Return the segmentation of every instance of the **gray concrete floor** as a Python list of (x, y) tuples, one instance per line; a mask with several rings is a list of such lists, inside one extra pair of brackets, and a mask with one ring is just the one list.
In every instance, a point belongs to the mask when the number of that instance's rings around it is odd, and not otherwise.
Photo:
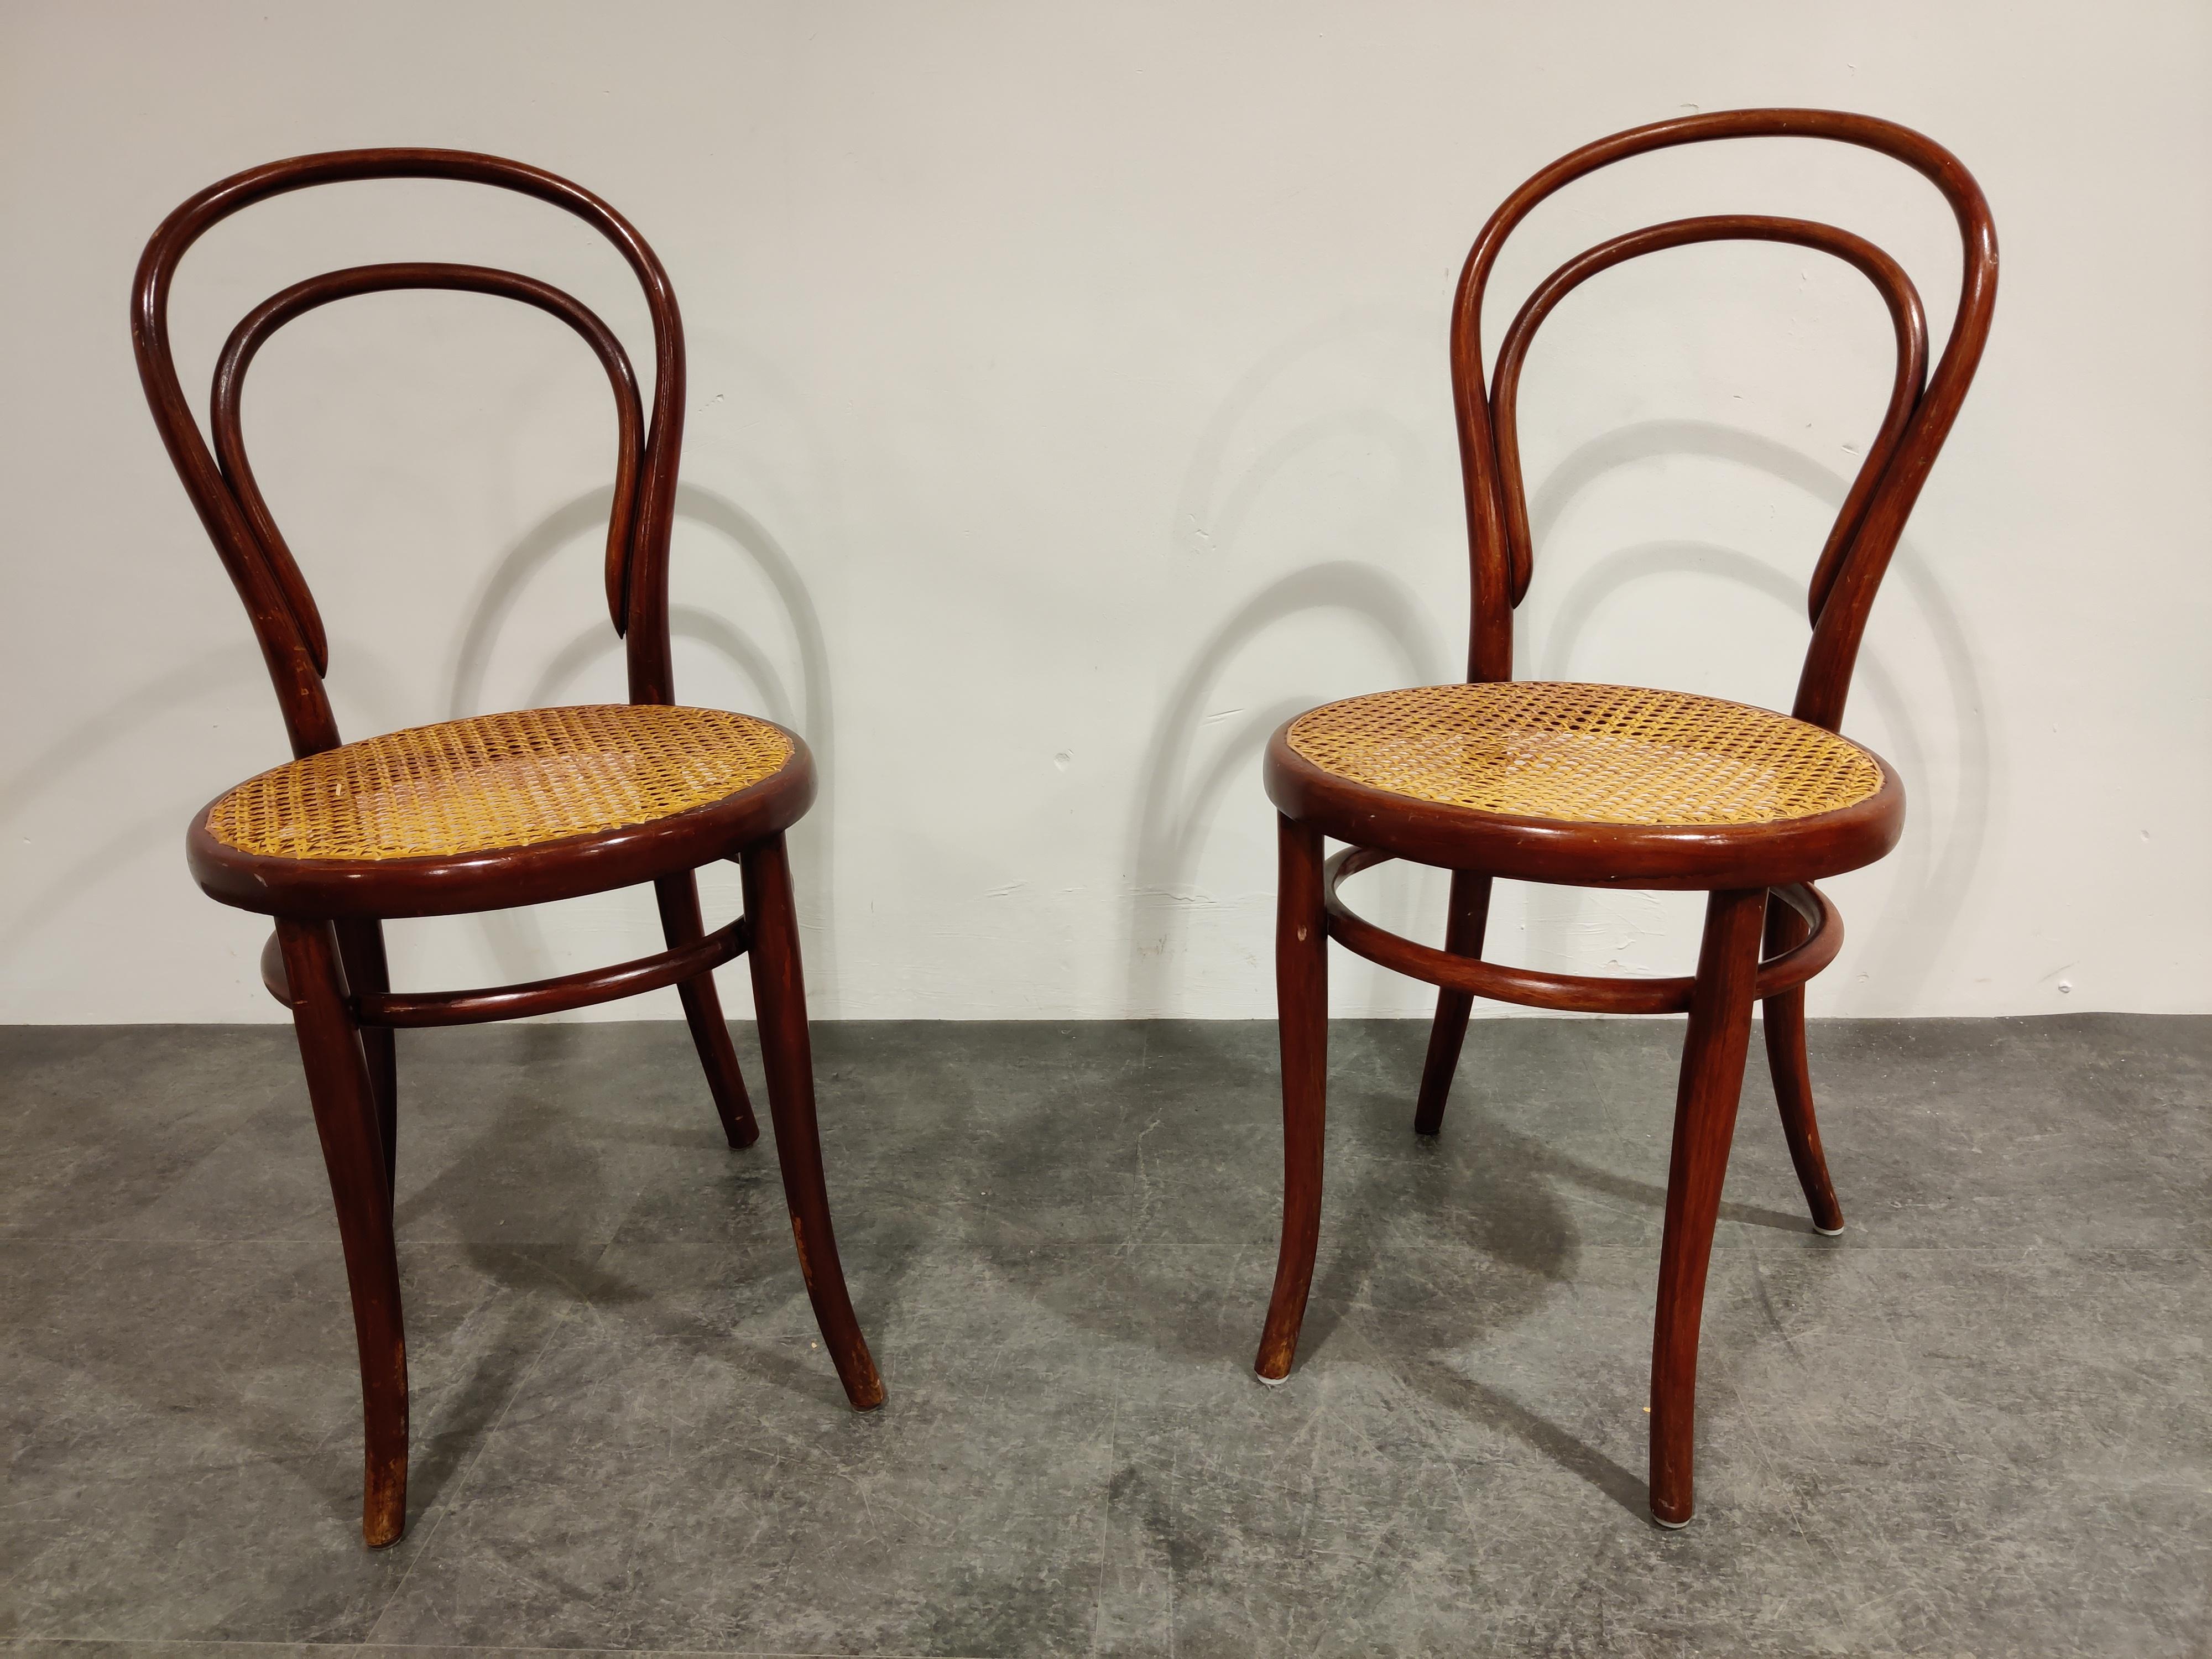
[(817, 1034), (830, 1185), (854, 1297), (890, 1389), (881, 1413), (851, 1414), (813, 1338), (769, 1147), (725, 1149), (680, 1025), (542, 1026), (402, 1035), (401, 1246), (414, 1378), (415, 1471), (407, 1540), (380, 1554), (359, 1547), (357, 1385), (335, 1230), (289, 1032), (281, 1027), (0, 1030), (0, 1412), (9, 1467), (0, 1517), (0, 1632), (22, 1654), (232, 1643), (908, 1655), (1843, 1652), (2184, 1654), (2212, 1652), (2212, 1427), (2208, 1427), (2207, 1168), (2212, 1168), (2212, 1020), (2083, 1017), (2038, 1021), (1826, 1024), (1813, 1034), (1826, 1135), (1850, 1228), (1833, 1241), (1809, 1231), (1762, 1077), (1747, 1087), (1706, 1312), (1698, 1521), (1673, 1534), (1644, 1519), (1644, 1386), (1678, 1022), (1479, 1023), (1441, 1141), (1409, 1133), (1422, 1029), (1376, 1022), (1336, 1030), (1326, 1231), (1299, 1368), (1279, 1391), (1249, 1373), (1272, 1271), (1279, 1149), (1270, 1027), (1251, 1024), (826, 1024)]

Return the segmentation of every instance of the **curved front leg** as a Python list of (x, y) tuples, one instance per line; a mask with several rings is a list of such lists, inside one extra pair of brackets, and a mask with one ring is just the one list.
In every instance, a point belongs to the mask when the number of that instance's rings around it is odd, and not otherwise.
[(278, 919), (277, 928), (310, 1098), (332, 1189), (356, 1323), (364, 1408), (363, 1537), (373, 1548), (395, 1543), (404, 1529), (408, 1451), (408, 1385), (404, 1338), (386, 1157), (380, 1138), (378, 1103), (359, 1030), (348, 1010), (345, 983), (331, 924)]
[(1327, 1053), (1327, 935), (1322, 884), (1323, 838), (1318, 830), (1279, 816), (1279, 884), (1276, 953), (1285, 1134), (1285, 1201), (1277, 1274), (1255, 1368), (1261, 1381), (1274, 1384), (1286, 1378), (1294, 1358), (1316, 1259), (1323, 1168)]
[(749, 954), (776, 1149), (804, 1281), (823, 1337), (852, 1406), (864, 1412), (882, 1404), (885, 1391), (851, 1305), (831, 1224), (822, 1161), (797, 924), (784, 837), (781, 834), (741, 854), (744, 908), (752, 929)]
[(1766, 896), (1763, 890), (1714, 892), (1710, 896), (1680, 1075), (1658, 1287), (1650, 1394), (1650, 1498), (1652, 1516), (1664, 1527), (1682, 1527), (1693, 1513), (1693, 1464), (1696, 1381), (1703, 1297), (1745, 1066)]

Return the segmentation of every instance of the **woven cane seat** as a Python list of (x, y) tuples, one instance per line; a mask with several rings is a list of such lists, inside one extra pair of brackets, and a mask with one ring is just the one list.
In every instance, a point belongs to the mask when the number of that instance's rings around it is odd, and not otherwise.
[(303, 860), (380, 860), (467, 855), (574, 838), (652, 822), (710, 805), (772, 777), (793, 758), (791, 735), (769, 722), (721, 710), (653, 705), (601, 705), (542, 708), (475, 717), (404, 730), (338, 747), (268, 771), (224, 793), (209, 809), (204, 828), (216, 843), (249, 857)]
[(1322, 771), (1356, 786), (1411, 799), (1519, 818), (1642, 826), (1727, 826), (1770, 824), (1850, 807), (1875, 795), (1883, 787), (1883, 769), (1868, 750), (1824, 729), (1767, 710), (1691, 694), (1607, 685), (1540, 681), (1427, 686), (1360, 696), (1314, 709), (1292, 722), (1285, 735), (1291, 751)]

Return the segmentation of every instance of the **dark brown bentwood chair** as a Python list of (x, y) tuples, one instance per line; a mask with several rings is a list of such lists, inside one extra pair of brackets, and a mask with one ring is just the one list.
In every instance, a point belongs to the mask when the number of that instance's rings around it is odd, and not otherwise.
[[(816, 781), (805, 744), (767, 720), (673, 703), (666, 573), (684, 403), (681, 318), (665, 270), (636, 229), (599, 198), (561, 178), (508, 160), (464, 152), (396, 149), (327, 153), (280, 161), (228, 178), (184, 203), (155, 232), (137, 271), (131, 324), (141, 376), (169, 453), (247, 610), (273, 680), (296, 759), (221, 795), (191, 823), (186, 847), (192, 874), (212, 897), (276, 919), (261, 969), (270, 994), (292, 1011), (336, 1206), (353, 1304), (366, 1410), (363, 1534), (371, 1547), (395, 1542), (405, 1521), (407, 1377), (392, 1212), (396, 1124), (394, 1028), (456, 1025), (573, 1009), (676, 985), (729, 1144), (747, 1147), (759, 1134), (711, 976), (714, 968), (749, 951), (776, 1147), (804, 1278), (828, 1351), (854, 1407), (878, 1407), (884, 1391), (850, 1304), (831, 1228), (817, 1127), (798, 934), (783, 833), (811, 805)], [(283, 325), (333, 300), (400, 288), (460, 290), (519, 300), (566, 322), (599, 356), (615, 392), (619, 439), (605, 565), (606, 603), (627, 647), (629, 703), (493, 714), (341, 744), (324, 685), (327, 641), (315, 605), (248, 467), (239, 420), (242, 380), (258, 348)], [(389, 264), (340, 270), (295, 284), (258, 306), (231, 333), (214, 372), (211, 455), (177, 381), (167, 327), (167, 297), (179, 260), (207, 228), (258, 200), (310, 185), (394, 177), (462, 180), (514, 190), (572, 212), (616, 246), (645, 289), (656, 341), (650, 422), (625, 350), (599, 318), (565, 292), (507, 270), (457, 264)], [(454, 993), (393, 993), (387, 981), (383, 920), (476, 912), (556, 900), (652, 881), (669, 949), (632, 963), (532, 983)], [(724, 858), (739, 862), (745, 915), (711, 934), (704, 931), (694, 871)]]
[[(1688, 1013), (1665, 1208), (1651, 1383), (1650, 1506), (1662, 1525), (1681, 1526), (1692, 1516), (1694, 1389), (1702, 1299), (1755, 1001), (1765, 1003), (1765, 1037), (1788, 1143), (1818, 1230), (1832, 1235), (1844, 1223), (1819, 1142), (1806, 1060), (1802, 985), (1836, 956), (1841, 924), (1813, 880), (1866, 866), (1893, 847), (1903, 824), (1903, 786), (1878, 756), (1837, 735), (1856, 652), (1878, 583), (1974, 373), (1990, 324), (1998, 260), (1983, 193), (1957, 159), (1918, 133), (1882, 120), (1834, 112), (1770, 110), (1709, 113), (1620, 132), (1574, 152), (1528, 179), (1492, 217), (1473, 247), (1456, 293), (1449, 345), (1472, 549), (1473, 600), (1468, 683), (1360, 696), (1301, 714), (1274, 733), (1265, 760), (1267, 790), (1280, 813), (1277, 963), (1286, 1146), (1286, 1196), (1277, 1278), (1255, 1369), (1263, 1381), (1281, 1382), (1291, 1369), (1315, 1263), (1323, 1166), (1327, 939), (1441, 988), (1414, 1118), (1416, 1133), (1437, 1133), (1474, 994), (1546, 1008), (1607, 1013)], [(1516, 392), (1532, 335), (1564, 297), (1586, 279), (1640, 253), (1734, 238), (1792, 243), (1841, 258), (1873, 282), (1893, 319), (1898, 363), (1887, 411), (1810, 578), (1812, 635), (1792, 717), (1702, 696), (1621, 687), (1512, 681), (1511, 617), (1531, 578), (1532, 552), (1516, 428)], [(1931, 377), (1920, 298), (1896, 262), (1860, 238), (1819, 222), (1736, 215), (1675, 221), (1618, 236), (1567, 262), (1535, 289), (1506, 331), (1486, 394), (1479, 322), (1485, 287), (1503, 243), (1534, 206), (1569, 182), (1627, 156), (1704, 140), (1773, 136), (1828, 138), (1880, 151), (1924, 173), (1953, 206), (1966, 248), (1958, 315)], [(1481, 956), (1492, 882), (1498, 878), (1566, 884), (1703, 890), (1710, 894), (1698, 967), (1691, 978), (1612, 981), (1486, 963)], [(1445, 950), (1424, 947), (1361, 920), (1337, 896), (1344, 878), (1397, 857), (1452, 871)], [(1353, 843), (1323, 862), (1324, 836)]]

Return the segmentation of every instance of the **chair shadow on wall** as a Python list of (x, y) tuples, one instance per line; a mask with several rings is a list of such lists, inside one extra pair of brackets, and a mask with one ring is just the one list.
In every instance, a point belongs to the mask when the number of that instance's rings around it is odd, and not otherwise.
[[(242, 685), (266, 687), (267, 670), (258, 650), (249, 640), (207, 650), (137, 686), (70, 726), (28, 757), (0, 786), (0, 827), (7, 824), (72, 775), (98, 764), (102, 757), (200, 699)], [(34, 949), (40, 932), (100, 885), (119, 881), (134, 860), (147, 853), (180, 847), (189, 815), (204, 803), (202, 796), (180, 808), (174, 799), (163, 799), (118, 815), (95, 848), (41, 878), (36, 897), (0, 925), (0, 955)], [(356, 678), (367, 680), (368, 700), (373, 707), (393, 710), (404, 706), (396, 688), (370, 660)], [(285, 757), (282, 728), (273, 702), (267, 706), (273, 760)], [(213, 796), (222, 781), (210, 780), (204, 796)]]
[[(837, 978), (833, 899), (836, 748), (828, 650), (817, 613), (796, 565), (775, 536), (744, 507), (713, 491), (689, 483), (678, 486), (676, 522), (708, 531), (726, 552), (752, 564), (776, 594), (798, 645), (800, 684), (789, 687), (753, 637), (726, 617), (692, 605), (672, 605), (671, 634), (723, 657), (758, 692), (763, 705), (755, 712), (801, 732), (815, 757), (818, 779), (817, 803), (789, 834), (799, 889), (816, 896), (804, 961), (811, 1003), (833, 1000)], [(548, 514), (514, 542), (484, 579), (457, 650), (447, 701), (451, 719), (480, 711), (492, 653), (521, 595), (560, 551), (581, 537), (603, 533), (611, 506), (611, 488), (603, 487), (579, 495)], [(596, 619), (545, 656), (522, 706), (550, 705), (592, 666), (622, 651), (621, 641), (602, 619)], [(494, 912), (479, 919), (483, 937), (506, 979), (527, 980), (558, 971), (534, 911)], [(698, 551), (679, 541), (671, 562), (678, 568)]]
[[(1176, 1006), (1192, 914), (1207, 902), (1194, 882), (1205, 843), (1233, 785), (1249, 781), (1254, 763), (1275, 726), (1322, 699), (1312, 684), (1248, 712), (1222, 735), (1222, 716), (1206, 713), (1212, 693), (1249, 647), (1278, 625), (1315, 613), (1339, 613), (1373, 637), (1409, 684), (1444, 678), (1449, 654), (1425, 602), (1400, 578), (1379, 562), (1328, 558), (1278, 577), (1246, 599), (1210, 634), (1176, 680), (1151, 729), (1124, 865), (1133, 873), (1123, 945), (1125, 1009), (1139, 1016)], [(1425, 322), (1409, 313), (1364, 307), (1329, 317), (1288, 337), (1237, 379), (1200, 437), (1177, 498), (1169, 539), (1173, 554), (1216, 563), (1235, 558), (1267, 491), (1327, 447), (1348, 440), (1382, 451), (1389, 464), (1390, 491), (1369, 516), (1388, 541), (1423, 495), (1424, 439), (1392, 409), (1377, 401), (1343, 403), (1271, 432), (1262, 412), (1271, 398), (1311, 370), (1328, 374), (1333, 357), (1364, 363), (1395, 349), (1419, 354), (1426, 345)], [(1230, 458), (1239, 440), (1257, 433), (1249, 459), (1232, 467)]]
[(1125, 1006), (1133, 1010), (1164, 1010), (1174, 1005), (1193, 907), (1204, 902), (1194, 883), (1203, 847), (1233, 785), (1251, 783), (1257, 758), (1274, 729), (1317, 700), (1310, 695), (1285, 696), (1241, 716), (1193, 769), (1203, 738), (1214, 734), (1218, 721), (1205, 713), (1211, 694), (1242, 653), (1268, 629), (1311, 612), (1338, 612), (1376, 635), (1414, 683), (1436, 676), (1437, 667), (1419, 605), (1403, 582), (1371, 566), (1334, 561), (1291, 573), (1269, 583), (1214, 630), (1178, 680), (1153, 728), (1144, 763), (1144, 781), (1129, 838), (1133, 882), (1128, 908)]

